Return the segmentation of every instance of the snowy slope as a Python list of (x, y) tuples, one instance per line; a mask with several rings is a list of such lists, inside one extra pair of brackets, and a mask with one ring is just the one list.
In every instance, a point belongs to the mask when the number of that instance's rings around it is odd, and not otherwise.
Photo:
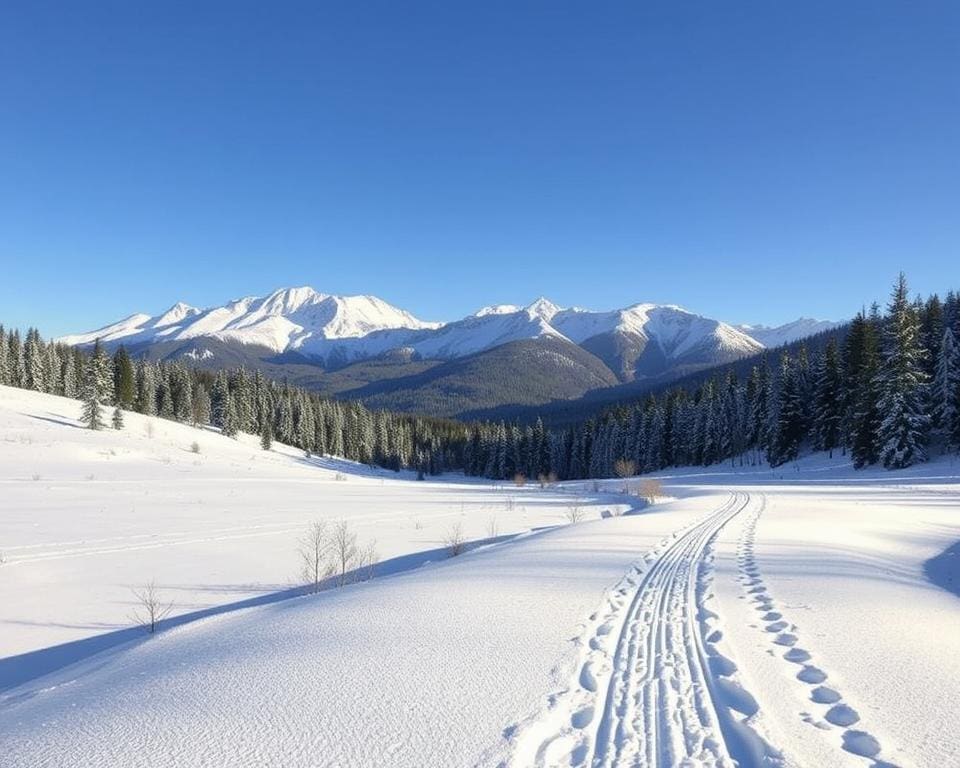
[[(960, 541), (960, 465), (947, 459), (901, 473), (853, 472), (845, 458), (813, 457), (775, 471), (717, 468), (659, 473), (669, 500), (636, 515), (598, 520), (600, 508), (615, 509), (619, 482), (563, 485), (567, 494), (587, 494), (588, 501), (537, 489), (501, 491), (487, 484), (415, 483), (357, 468), (342, 482), (332, 477), (346, 462), (307, 463), (283, 446), (267, 455), (243, 441), (130, 414), (127, 431), (92, 433), (75, 427), (77, 403), (48, 395), (1, 389), (0, 423), (5, 513), (0, 530), (6, 556), (0, 578), (4, 652), (95, 634), (124, 623), (129, 606), (125, 585), (154, 575), (165, 592), (191, 608), (289, 585), (296, 534), (316, 515), (344, 516), (389, 553), (436, 549), (450, 520), (462, 519), (476, 537), (493, 513), (510, 532), (561, 522), (566, 505), (594, 501), (586, 523), (560, 526), (365, 584), (214, 616), (118, 647), (0, 694), (5, 766), (138, 766), (175, 764), (388, 766), (457, 765), (713, 765), (770, 766), (957, 765), (960, 757), (955, 727), (960, 697), (960, 598), (928, 580), (923, 565)], [(199, 455), (187, 449), (191, 438), (203, 444)]]
[[(945, 460), (897, 474), (875, 471), (854, 473), (845, 459), (817, 456), (774, 471), (715, 468), (660, 473), (668, 500), (636, 515), (562, 526), (393, 577), (195, 622), (28, 683), (0, 698), (6, 765), (19, 766), (285, 765), (364, 766), (719, 766), (850, 767), (893, 765), (938, 768), (960, 764), (956, 725), (960, 687), (960, 598), (926, 580), (923, 564), (959, 539), (960, 466)], [(366, 503), (394, 498), (400, 483), (365, 488)]]
[(735, 326), (737, 330), (750, 337), (767, 348), (775, 348), (840, 326), (844, 324), (841, 322), (800, 318), (794, 321), (778, 326), (752, 325), (741, 325)]
[(379, 555), (385, 561), (440, 548), (452, 524), (461, 519), (467, 540), (487, 539), (492, 522), (500, 537), (562, 522), (568, 500), (533, 489), (499, 489), (489, 484), (406, 482), (413, 475), (373, 469), (331, 458), (304, 459), (303, 452), (275, 442), (272, 452), (263, 452), (252, 435), (233, 440), (211, 431), (132, 413), (125, 414), (125, 429), (94, 432), (79, 427), (80, 403), (71, 399), (0, 386), (0, 609), (0, 657), (15, 655), (129, 626), (131, 587), (154, 579), (180, 614), (222, 605), (291, 587), (297, 575), (296, 548), (305, 528), (313, 519), (347, 519), (362, 541), (376, 539)]

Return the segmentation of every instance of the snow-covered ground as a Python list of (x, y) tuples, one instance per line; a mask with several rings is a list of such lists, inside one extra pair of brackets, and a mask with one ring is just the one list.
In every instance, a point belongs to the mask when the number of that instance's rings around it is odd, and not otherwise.
[[(660, 474), (668, 500), (627, 516), (597, 519), (616, 497), (569, 483), (563, 493), (458, 482), (418, 483), (332, 462), (309, 462), (281, 447), (268, 456), (253, 445), (159, 421), (151, 439), (134, 415), (125, 433), (74, 430), (75, 402), (3, 389), (0, 393), (3, 510), (0, 537), (8, 562), (0, 568), (0, 655), (20, 653), (55, 643), (76, 644), (126, 620), (130, 585), (151, 578), (189, 606), (222, 604), (284, 586), (295, 571), (294, 548), (304, 524), (318, 515), (351, 519), (362, 536), (376, 536), (381, 554), (434, 563), (345, 588), (227, 612), (133, 640), (0, 694), (0, 719), (5, 765), (110, 766), (118, 765), (449, 766), (485, 765), (960, 766), (960, 572), (949, 553), (960, 537), (960, 463), (946, 458), (901, 473), (853, 472), (844, 458), (812, 457), (775, 471), (722, 468)], [(411, 554), (438, 548), (450, 522), (463, 517), (470, 538), (482, 538), (493, 513), (503, 534), (543, 528), (451, 559)], [(587, 522), (560, 526), (570, 497), (589, 495)]]
[[(303, 452), (277, 443), (270, 453), (263, 452), (256, 437), (243, 435), (238, 440), (161, 419), (126, 413), (124, 430), (93, 432), (79, 427), (80, 403), (72, 400), (0, 386), (0, 492), (2, 499), (0, 594), (0, 657), (15, 655), (129, 626), (133, 602), (131, 590), (152, 580), (179, 615), (286, 589), (299, 583), (299, 542), (312, 520), (347, 520), (362, 543), (375, 539), (383, 573), (446, 557), (443, 540), (459, 521), (467, 541), (504, 537), (564, 523), (571, 496), (539, 489), (466, 482), (415, 482), (411, 473), (398, 474), (331, 459), (305, 458)], [(602, 500), (592, 497), (578, 501), (596, 518)]]

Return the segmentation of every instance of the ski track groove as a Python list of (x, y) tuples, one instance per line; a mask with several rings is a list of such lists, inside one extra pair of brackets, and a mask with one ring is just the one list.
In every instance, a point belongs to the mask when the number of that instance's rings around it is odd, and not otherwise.
[[(783, 610), (776, 606), (761, 575), (755, 554), (756, 530), (767, 503), (765, 494), (760, 494), (760, 503), (753, 509), (743, 525), (737, 548), (737, 561), (744, 593), (761, 616), (760, 626), (770, 639), (771, 647), (770, 652), (780, 657), (786, 662), (800, 667), (794, 679), (810, 689), (811, 711), (800, 712), (798, 717), (822, 733), (828, 733), (836, 727), (841, 731), (841, 748), (868, 761), (876, 768), (898, 768), (881, 758), (882, 747), (878, 739), (863, 728), (858, 712), (844, 701), (840, 691), (829, 684), (829, 674), (814, 663), (814, 657), (810, 652), (798, 646), (800, 638), (797, 626), (786, 619)], [(822, 712), (822, 718), (813, 715), (817, 711)]]
[(747, 765), (779, 765), (779, 754), (748, 726), (750, 711), (741, 719), (729, 690), (737, 693), (742, 701), (754, 701), (736, 682), (736, 666), (717, 651), (714, 643), (723, 634), (712, 624), (717, 615), (704, 606), (712, 597), (712, 544), (722, 528), (750, 504), (749, 493), (732, 493), (714, 512), (660, 542), (644, 559), (647, 567), (637, 564), (606, 597), (605, 609), (589, 617), (596, 625), (582, 658), (576, 680), (569, 689), (550, 697), (547, 712), (525, 725), (507, 730), (521, 732), (510, 764), (542, 767), (564, 765), (601, 768), (672, 766), (698, 766), (724, 768)]

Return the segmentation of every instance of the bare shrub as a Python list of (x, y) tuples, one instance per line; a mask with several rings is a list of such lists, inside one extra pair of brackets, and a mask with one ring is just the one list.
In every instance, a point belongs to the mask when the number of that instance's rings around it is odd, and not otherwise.
[(345, 482), (347, 479), (346, 475), (345, 475), (339, 471), (335, 473), (334, 480), (340, 482)]
[(663, 490), (661, 481), (654, 478), (647, 478), (640, 484), (639, 495), (650, 503), (654, 503), (659, 498), (663, 496)]
[(499, 527), (496, 515), (491, 515), (487, 522), (486, 531), (488, 538), (493, 539), (497, 538), (499, 535)]
[(419, 518), (412, 518), (413, 525), (415, 530), (423, 530), (423, 525), (422, 520)]
[(320, 590), (328, 569), (326, 558), (329, 545), (325, 521), (317, 520), (310, 524), (306, 533), (300, 540), (298, 551), (301, 563), (301, 577), (309, 592), (316, 592)]
[(32, 476), (32, 480), (35, 481), (40, 481), (41, 479), (41, 475), (35, 472)]
[(565, 517), (569, 523), (577, 523), (583, 520), (585, 516), (585, 513), (582, 505), (577, 501), (567, 507), (564, 513)]
[(136, 606), (130, 617), (135, 624), (145, 629), (152, 634), (156, 632), (160, 625), (161, 621), (169, 615), (173, 609), (173, 603), (165, 601), (160, 595), (154, 582), (153, 581), (140, 588), (132, 588), (131, 590), (136, 602)]
[(464, 553), (466, 544), (463, 529), (462, 520), (457, 520), (449, 529), (444, 539), (444, 543), (450, 557), (454, 557)]
[(513, 479), (514, 487), (521, 488), (525, 487), (527, 480), (526, 476), (522, 473), (519, 472), (514, 475)]
[(197, 441), (193, 441), (191, 445), (191, 452), (195, 454), (201, 454), (201, 449), (200, 445)]
[(515, 507), (515, 501), (513, 497), (508, 496), (505, 501), (505, 507), (508, 512), (512, 512)]
[(636, 463), (630, 459), (620, 458), (614, 464), (614, 473), (617, 478), (625, 478), (630, 477), (636, 474)]

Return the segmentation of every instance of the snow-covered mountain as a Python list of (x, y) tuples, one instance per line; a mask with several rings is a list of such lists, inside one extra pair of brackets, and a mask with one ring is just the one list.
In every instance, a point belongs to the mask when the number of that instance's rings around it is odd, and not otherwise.
[(105, 343), (122, 342), (129, 345), (167, 341), (179, 341), (203, 337), (265, 347), (276, 353), (294, 350), (310, 351), (311, 347), (322, 349), (324, 341), (362, 338), (379, 331), (401, 329), (407, 331), (434, 328), (439, 324), (420, 321), (409, 313), (372, 296), (337, 296), (320, 293), (309, 287), (279, 289), (264, 297), (248, 297), (232, 300), (223, 306), (202, 310), (179, 302), (156, 317), (140, 313), (94, 331), (64, 337), (59, 340), (72, 345), (92, 344), (98, 337)]
[(836, 328), (843, 324), (842, 322), (819, 320), (802, 317), (794, 321), (779, 326), (751, 325), (746, 324), (735, 326), (738, 330), (754, 339), (767, 348), (774, 348)]
[[(665, 365), (719, 363), (759, 351), (762, 344), (732, 326), (671, 305), (638, 304), (621, 310), (598, 312), (577, 308), (562, 308), (542, 297), (525, 307), (498, 305), (484, 308), (464, 319), (444, 324), (421, 321), (413, 315), (373, 296), (335, 296), (302, 287), (278, 290), (264, 297), (245, 297), (215, 308), (199, 309), (180, 302), (158, 316), (140, 313), (91, 332), (62, 337), (61, 341), (73, 345), (87, 345), (99, 338), (106, 343), (140, 347), (163, 342), (179, 342), (203, 338), (263, 348), (277, 354), (293, 352), (326, 365), (342, 365), (402, 349), (422, 359), (452, 360), (517, 341), (548, 338), (571, 342), (602, 359), (622, 380), (658, 373)], [(210, 352), (192, 348), (181, 352), (195, 359)]]

